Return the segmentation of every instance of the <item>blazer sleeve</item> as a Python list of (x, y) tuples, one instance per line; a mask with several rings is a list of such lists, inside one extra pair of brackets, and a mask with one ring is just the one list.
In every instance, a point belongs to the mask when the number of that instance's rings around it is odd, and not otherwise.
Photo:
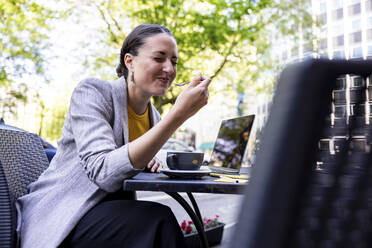
[(118, 148), (115, 142), (113, 130), (110, 124), (113, 118), (113, 108), (111, 90), (111, 85), (107, 82), (95, 79), (86, 79), (77, 86), (72, 95), (70, 107), (71, 128), (74, 137), (81, 165), (85, 171), (89, 179), (99, 186), (102, 189), (108, 192), (114, 192), (120, 189), (124, 179), (132, 177), (142, 170), (133, 168), (128, 155), (128, 143)]

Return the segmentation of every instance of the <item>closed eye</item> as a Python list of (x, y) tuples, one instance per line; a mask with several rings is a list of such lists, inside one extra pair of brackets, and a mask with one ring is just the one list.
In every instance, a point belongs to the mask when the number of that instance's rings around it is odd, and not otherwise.
[[(160, 62), (158, 63), (164, 62), (165, 59), (163, 58), (158, 57), (154, 57), (153, 59), (158, 62)], [(176, 66), (178, 63), (177, 61), (172, 61), (174, 60), (171, 61), (172, 65)]]

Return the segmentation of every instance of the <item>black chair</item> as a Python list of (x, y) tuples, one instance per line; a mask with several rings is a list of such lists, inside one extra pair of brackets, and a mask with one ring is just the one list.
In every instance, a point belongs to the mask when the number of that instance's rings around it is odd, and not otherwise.
[(36, 181), (42, 172), (47, 168), (49, 163), (40, 139), (37, 135), (26, 132), (10, 130), (2, 128), (0, 128), (0, 248), (17, 247), (17, 239), (15, 230), (17, 220), (15, 206), (16, 199), (28, 193), (27, 186), (32, 182)]
[[(359, 95), (348, 96), (354, 89), (352, 83), (347, 84), (344, 104), (361, 106), (372, 102), (372, 95), (367, 94), (372, 86), (370, 75), (372, 71), (372, 61), (349, 61), (309, 60), (302, 63), (290, 66), (283, 71), (279, 79), (269, 117), (263, 132), (262, 141), (246, 192), (232, 242), (232, 247), (270, 248), (275, 247), (329, 247), (372, 247), (372, 158), (371, 149), (372, 111), (367, 111), (358, 116), (349, 111), (344, 118), (344, 125), (335, 125), (334, 110), (340, 99), (335, 99), (334, 90), (339, 88), (337, 80), (344, 77), (347, 81), (354, 80), (355, 75), (364, 80), (365, 84), (357, 84)], [(324, 141), (330, 141), (330, 150), (324, 148)], [(318, 143), (322, 138), (323, 144)]]

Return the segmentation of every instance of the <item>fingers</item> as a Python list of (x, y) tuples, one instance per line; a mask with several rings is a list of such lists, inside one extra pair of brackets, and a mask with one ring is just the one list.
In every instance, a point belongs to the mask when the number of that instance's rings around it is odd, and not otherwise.
[(189, 85), (191, 86), (195, 86), (199, 84), (203, 78), (202, 74), (201, 74), (199, 71), (195, 77), (194, 77)]
[(211, 79), (207, 77), (203, 76), (202, 80), (199, 85), (203, 86), (208, 87), (211, 81)]
[(150, 169), (151, 169), (153, 165), (155, 162), (154, 158), (148, 163), (147, 168)]
[(162, 164), (160, 162), (156, 162), (152, 168), (151, 172), (152, 171), (153, 172), (160, 173), (160, 169), (162, 169)]
[(205, 76), (203, 81), (201, 81), (201, 82), (198, 86), (201, 91), (201, 93), (204, 97), (206, 102), (207, 103), (209, 95), (209, 91), (208, 87), (211, 81), (211, 79), (206, 77)]
[(191, 87), (195, 87), (195, 86), (199, 85), (203, 87), (208, 87), (211, 81), (211, 79), (203, 75), (199, 72), (197, 74), (192, 81), (189, 86)]
[(148, 164), (147, 167), (152, 173), (156, 172), (159, 173), (161, 168), (162, 168), (162, 164), (161, 163), (157, 158), (153, 158)]

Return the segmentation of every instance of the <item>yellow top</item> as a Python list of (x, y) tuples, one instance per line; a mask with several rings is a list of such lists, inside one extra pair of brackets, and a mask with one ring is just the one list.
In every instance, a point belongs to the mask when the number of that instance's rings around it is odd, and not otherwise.
[(147, 107), (145, 112), (144, 113), (140, 115), (136, 114), (132, 108), (128, 105), (128, 116), (129, 140), (130, 142), (136, 139), (141, 136), (150, 129), (150, 123), (148, 107)]

